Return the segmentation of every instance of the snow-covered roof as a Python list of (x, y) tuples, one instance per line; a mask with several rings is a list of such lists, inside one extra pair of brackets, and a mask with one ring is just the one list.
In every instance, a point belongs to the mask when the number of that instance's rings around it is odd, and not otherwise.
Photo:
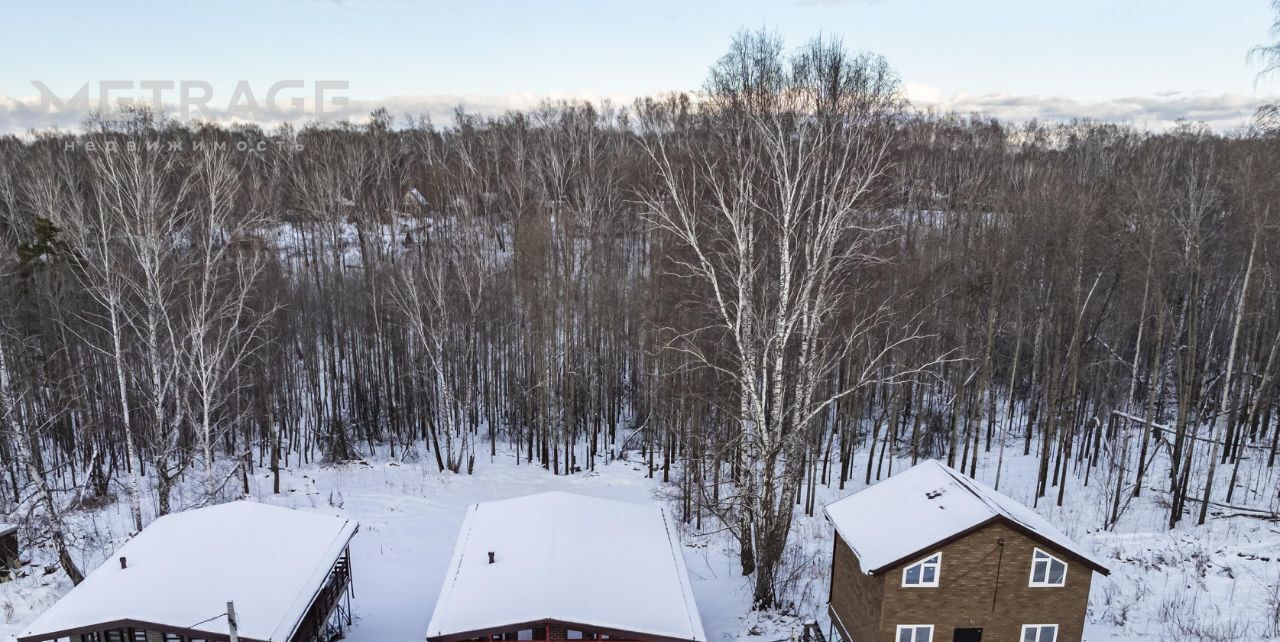
[[(225, 636), (229, 633), (225, 616), (196, 624), (225, 612), (228, 600), (235, 603), (239, 637), (264, 641), (286, 641), (308, 609), (335, 562), (357, 530), (357, 524), (350, 520), (243, 501), (238, 501), (161, 517), (116, 551), (112, 557), (30, 625), (20, 638), (42, 639), (52, 633), (123, 620), (181, 628)], [(125, 557), (127, 568), (122, 569), (118, 558)]]
[(827, 506), (824, 510), (841, 537), (855, 553), (863, 570), (873, 574), (907, 561), (941, 543), (994, 521), (1001, 521), (1031, 536), (1079, 558), (1104, 574), (1109, 572), (1101, 562), (1034, 511), (1009, 497), (954, 470), (935, 460), (929, 460)]
[(18, 529), (18, 526), (13, 524), (0, 523), (0, 536), (8, 535), (14, 532)]
[[(674, 639), (702, 641), (706, 639), (694, 599), (674, 524), (660, 508), (557, 492), (552, 492), (474, 505), (468, 511), (428, 629), (431, 638), (540, 622), (545, 620)], [(494, 552), (494, 564), (489, 563), (488, 552)]]

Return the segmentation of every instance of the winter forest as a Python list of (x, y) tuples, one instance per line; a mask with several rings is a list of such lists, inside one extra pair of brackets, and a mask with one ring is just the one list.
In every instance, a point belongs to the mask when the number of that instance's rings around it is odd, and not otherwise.
[[(287, 494), (290, 470), (414, 462), (428, 474), (483, 479), (499, 462), (587, 480), (620, 463), (653, 483), (690, 533), (716, 533), (754, 612), (808, 617), (827, 590), (810, 572), (831, 542), (807, 546), (825, 502), (931, 457), (1056, 515), (1074, 515), (1076, 534), (1141, 533), (1195, 540), (1221, 527), (1274, 535), (1280, 514), (1280, 128), (1264, 114), (1248, 129), (1222, 133), (1189, 123), (1164, 133), (1098, 122), (1022, 123), (914, 111), (888, 61), (825, 38), (790, 44), (767, 32), (743, 32), (710, 68), (701, 92), (644, 98), (627, 105), (549, 102), (534, 110), (482, 117), (460, 112), (448, 124), (378, 110), (365, 121), (278, 127), (176, 122), (144, 109), (100, 114), (79, 129), (0, 138), (0, 516), (19, 524), (34, 556), (74, 584), (111, 548), (81, 532), (87, 515), (119, 509), (130, 533), (167, 513), (249, 495), (253, 483)], [(1258, 640), (1280, 635), (1280, 549), (1274, 536), (1260, 549), (1261, 599), (1157, 636), (1166, 639)], [(1124, 632), (1128, 623), (1095, 597), (1090, 619)]]

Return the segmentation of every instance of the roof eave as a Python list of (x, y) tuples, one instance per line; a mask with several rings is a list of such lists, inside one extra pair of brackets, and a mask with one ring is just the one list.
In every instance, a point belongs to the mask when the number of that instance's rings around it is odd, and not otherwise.
[[(133, 627), (189, 637), (219, 640), (229, 640), (229, 634), (191, 628), (184, 626), (176, 626), (129, 618), (122, 618), (60, 630), (37, 633), (30, 633), (17, 637), (17, 642), (46, 642), (74, 636), (85, 633), (98, 632), (103, 630)], [(242, 642), (271, 642), (267, 640), (239, 635), (238, 639)]]
[[(1002, 523), (1044, 545), (1064, 553), (1076, 561), (1105, 576), (1111, 575), (1109, 569), (1081, 554), (1047, 538), (1012, 519), (1002, 515), (996, 515), (972, 526), (891, 561), (867, 571), (867, 575), (876, 575), (912, 560), (928, 552), (947, 545), (997, 523)], [(856, 555), (856, 549), (849, 545)], [(841, 536), (848, 544), (847, 538)]]
[[(291, 626), (288, 633), (283, 639), (286, 640), (291, 640), (311, 609), (319, 595), (324, 589), (329, 577), (329, 573), (326, 573), (321, 579), (319, 584), (314, 589), (306, 607), (298, 618)], [(329, 564), (330, 572), (344, 551), (348, 550), (351, 542), (354, 537), (358, 532), (359, 526), (359, 522), (349, 521), (351, 525), (350, 531), (345, 538), (342, 546), (337, 549), (338, 553)]]
[(682, 638), (664, 634), (658, 634), (635, 630), (620, 629), (588, 623), (556, 618), (543, 618), (536, 620), (492, 625), (477, 629), (447, 633), (428, 634), (426, 638), (427, 642), (461, 642), (465, 640), (472, 640), (492, 634), (542, 626), (557, 625), (576, 630), (583, 629), (608, 635), (612, 638), (652, 640), (658, 642), (706, 642), (705, 640), (695, 637)]

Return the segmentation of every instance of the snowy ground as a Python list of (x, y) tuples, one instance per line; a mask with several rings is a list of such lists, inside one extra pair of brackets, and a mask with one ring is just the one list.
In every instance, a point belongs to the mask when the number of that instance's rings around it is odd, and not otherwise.
[[(474, 475), (439, 474), (429, 462), (375, 461), (338, 466), (294, 468), (282, 474), (282, 495), (272, 496), (270, 475), (263, 470), (251, 480), (252, 496), (258, 501), (354, 518), (362, 524), (353, 544), (354, 606), (357, 621), (348, 638), (356, 642), (418, 642), (423, 636), (467, 505), (554, 489), (633, 502), (662, 502), (661, 483), (647, 477), (640, 463), (617, 462), (587, 474), (555, 476), (537, 466), (517, 465), (509, 454), (495, 460), (479, 462)], [(1164, 514), (1156, 492), (1130, 507), (1115, 534), (1099, 530), (1105, 502), (1100, 476), (1090, 488), (1073, 487), (1062, 509), (1042, 500), (1040, 512), (1111, 565), (1112, 577), (1095, 576), (1085, 640), (1131, 642), (1155, 640), (1280, 640), (1276, 622), (1280, 593), (1280, 524), (1242, 517), (1216, 519), (1205, 527), (1184, 526), (1171, 533), (1163, 529)], [(725, 533), (684, 533), (685, 555), (705, 629), (711, 642), (747, 639), (764, 642), (786, 637), (797, 621), (787, 617), (750, 615), (750, 586), (736, 571), (736, 555)], [(860, 488), (865, 464), (862, 459), (847, 490), (820, 489), (818, 516), (799, 518), (793, 538), (800, 543), (792, 564), (796, 586), (809, 597), (798, 610), (821, 619), (832, 534), (821, 517), (820, 506)], [(0, 639), (12, 641), (25, 625), (71, 587), (61, 573), (36, 573), (0, 586)], [(120, 502), (94, 512), (76, 514), (77, 545), (84, 567), (94, 568), (123, 540), (128, 524), (127, 508)], [(1034, 459), (1007, 456), (1000, 490), (1022, 501), (1029, 500)], [(979, 470), (979, 479), (990, 484), (994, 478), (994, 463)], [(53, 558), (44, 550), (35, 552), (36, 562), (50, 564)], [(1259, 487), (1274, 489), (1276, 481), (1269, 479)], [(601, 565), (600, 576), (609, 576), (608, 565)]]

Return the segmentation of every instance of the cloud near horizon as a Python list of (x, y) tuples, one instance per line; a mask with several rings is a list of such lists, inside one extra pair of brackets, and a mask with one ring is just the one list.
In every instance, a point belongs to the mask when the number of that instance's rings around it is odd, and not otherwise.
[[(1001, 93), (977, 94), (946, 94), (928, 86), (908, 84), (904, 91), (913, 108), (921, 112), (978, 115), (1013, 122), (1039, 121), (1060, 122), (1084, 119), (1129, 124), (1142, 129), (1164, 131), (1182, 122), (1204, 123), (1216, 131), (1223, 132), (1249, 124), (1259, 106), (1280, 101), (1280, 99), (1229, 94), (1209, 95), (1168, 92), (1152, 96), (1131, 96), (1098, 101), (1083, 101), (1065, 96), (1018, 95)], [(449, 95), (397, 96), (373, 100), (350, 99), (339, 109), (330, 109), (321, 120), (347, 119), (361, 123), (375, 109), (384, 108), (396, 117), (426, 117), (438, 125), (452, 124), (457, 109), (476, 115), (497, 115), (508, 111), (533, 109), (545, 100), (572, 100), (628, 106), (634, 96), (602, 96), (585, 92), (553, 94)], [(0, 93), (0, 134), (24, 135), (34, 131), (54, 129), (75, 131), (81, 127), (91, 109), (80, 106), (61, 110), (45, 108), (37, 97), (13, 98)], [(318, 119), (310, 100), (301, 110), (260, 109), (252, 112), (216, 107), (195, 115), (201, 119), (227, 123), (252, 123), (268, 127), (284, 123), (303, 124)], [(165, 110), (171, 115), (178, 113), (175, 106), (165, 103)]]
[(1182, 122), (1203, 123), (1220, 132), (1248, 125), (1259, 107), (1280, 101), (1279, 97), (1260, 97), (1229, 94), (1215, 95), (1192, 94), (1172, 91), (1150, 96), (1130, 96), (1097, 101), (1083, 101), (1064, 96), (1015, 95), (1004, 93), (975, 94), (963, 93), (947, 95), (929, 87), (907, 84), (906, 93), (914, 108), (921, 111), (940, 113), (976, 114), (1014, 122), (1040, 121), (1061, 122), (1086, 119), (1110, 123), (1129, 124), (1141, 129), (1164, 131)]

